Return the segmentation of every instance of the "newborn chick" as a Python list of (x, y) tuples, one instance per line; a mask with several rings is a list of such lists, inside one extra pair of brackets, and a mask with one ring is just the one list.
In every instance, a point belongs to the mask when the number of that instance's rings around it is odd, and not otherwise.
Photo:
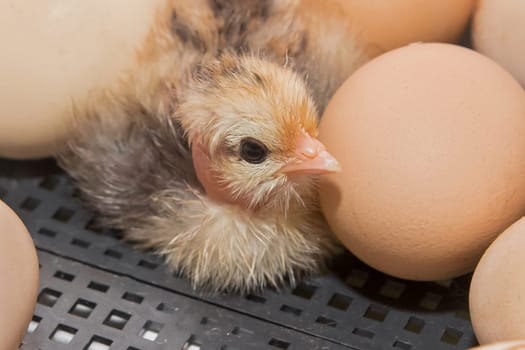
[(216, 292), (227, 291), (246, 292), (269, 285), (277, 287), (287, 278), (293, 283), (302, 274), (316, 271), (340, 249), (319, 211), (316, 190), (316, 176), (338, 170), (338, 163), (316, 139), (318, 114), (303, 80), (292, 71), (255, 56), (224, 53), (217, 59), (211, 59), (196, 67), (185, 83), (177, 81), (149, 95), (136, 92), (100, 99), (82, 119), (68, 148), (59, 155), (60, 163), (74, 178), (91, 206), (105, 217), (104, 223), (123, 230), (127, 239), (139, 242), (142, 246), (158, 250), (175, 269), (189, 277), (195, 287)]
[(78, 124), (68, 146), (58, 156), (61, 165), (73, 177), (89, 207), (100, 214), (102, 224), (122, 230), (126, 239), (134, 241), (146, 248), (152, 248), (164, 255), (170, 266), (188, 277), (196, 288), (213, 292), (234, 291), (243, 293), (269, 285), (277, 288), (286, 279), (293, 283), (304, 274), (317, 271), (341, 248), (327, 226), (318, 207), (316, 180), (319, 175), (337, 170), (337, 163), (316, 139), (318, 116), (315, 105), (322, 110), (335, 90), (348, 75), (366, 60), (354, 40), (347, 19), (342, 17), (337, 7), (319, 0), (169, 0), (139, 55), (139, 64), (124, 77), (121, 83), (98, 92), (87, 102), (80, 101), (76, 112)]

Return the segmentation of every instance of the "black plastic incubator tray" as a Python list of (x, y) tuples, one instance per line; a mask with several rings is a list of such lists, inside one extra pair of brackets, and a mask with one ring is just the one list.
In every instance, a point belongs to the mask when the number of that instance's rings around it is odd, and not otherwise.
[(41, 267), (39, 296), (34, 316), (20, 349), (58, 350), (63, 349), (86, 350), (209, 350), (286, 349), (290, 350), (331, 349), (453, 350), (466, 349), (476, 344), (468, 313), (467, 296), (469, 277), (438, 283), (415, 283), (389, 277), (368, 267), (348, 254), (338, 258), (329, 273), (302, 281), (297, 287), (277, 291), (269, 289), (259, 294), (242, 297), (237, 295), (206, 296), (195, 292), (184, 278), (169, 273), (157, 256), (137, 250), (120, 240), (117, 232), (96, 227), (93, 215), (83, 209), (69, 180), (51, 160), (26, 162), (0, 160), (0, 198), (16, 211), (28, 227), (38, 249)]

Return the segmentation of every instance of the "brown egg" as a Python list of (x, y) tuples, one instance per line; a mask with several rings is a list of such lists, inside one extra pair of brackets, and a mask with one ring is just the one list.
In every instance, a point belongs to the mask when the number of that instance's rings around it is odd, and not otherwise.
[(496, 236), (525, 213), (525, 92), (509, 73), (489, 59), (471, 50), (448, 44), (413, 44), (378, 57), (361, 68), (342, 85), (327, 107), (320, 125), (320, 139), (341, 164), (342, 172), (323, 178), (320, 191), (323, 210), (331, 227), (350, 251), (375, 268), (399, 277), (417, 280), (434, 280), (447, 279), (472, 271), (484, 251)]
[(441, 0), (437, 1), (421, 0), (332, 0), (340, 3), (363, 42), (367, 44), (371, 54), (377, 54), (415, 42), (458, 42), (466, 27), (476, 1), (477, 0)]
[(68, 136), (68, 122), (74, 102), (82, 101), (91, 90), (114, 82), (123, 71), (135, 62), (135, 49), (142, 43), (148, 32), (155, 12), (164, 0), (116, 0), (112, 1), (96, 0), (55, 0), (51, 1), (19, 0), (0, 2), (0, 41), (2, 45), (2, 56), (0, 64), (0, 157), (29, 158), (48, 156)]
[(0, 321), (0, 350), (12, 350), (17, 349), (31, 319), (36, 302), (39, 280), (39, 269), (36, 251), (31, 238), (23, 223), (10, 208), (0, 201)]
[(506, 342), (496, 343), (488, 345), (472, 348), (469, 350), (525, 350), (525, 340), (523, 341), (516, 341)]
[(520, 83), (525, 87), (525, 66), (523, 62), (525, 55), (525, 1), (521, 0), (480, 0), (473, 20), (472, 39), (473, 45), (476, 50), (490, 57), (499, 63), (511, 72)]
[(524, 276), (525, 266), (525, 218), (522, 218), (502, 233), (490, 246), (484, 254), (475, 270), (471, 284), (469, 297), (471, 318), (474, 330), (479, 342), (483, 344), (507, 340), (525, 340), (525, 280)]

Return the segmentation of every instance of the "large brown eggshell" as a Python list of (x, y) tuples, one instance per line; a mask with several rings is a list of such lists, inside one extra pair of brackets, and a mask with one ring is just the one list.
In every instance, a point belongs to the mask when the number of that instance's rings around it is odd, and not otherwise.
[(525, 92), (509, 73), (489, 59), (469, 49), (447, 44), (413, 44), (375, 58), (349, 78), (337, 92), (325, 111), (320, 128), (320, 139), (341, 164), (343, 172), (324, 177), (320, 188), (322, 208), (331, 227), (350, 251), (375, 268), (399, 277), (416, 280), (432, 280), (447, 279), (472, 271), (485, 250), (498, 234), (525, 213)]

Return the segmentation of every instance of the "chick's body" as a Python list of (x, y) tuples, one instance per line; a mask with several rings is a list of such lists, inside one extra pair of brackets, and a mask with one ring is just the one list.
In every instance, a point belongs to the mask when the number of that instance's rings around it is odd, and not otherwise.
[[(346, 76), (335, 74), (333, 64), (322, 75), (314, 62), (330, 61), (331, 49), (325, 55), (311, 38), (321, 38), (318, 27), (307, 27), (314, 15), (303, 7), (308, 1), (182, 1), (173, 1), (167, 11), (162, 12), (141, 57), (141, 64), (127, 75), (119, 85), (95, 95), (90, 102), (78, 107), (76, 132), (68, 147), (58, 155), (61, 164), (74, 178), (89, 206), (101, 214), (102, 222), (124, 231), (125, 237), (146, 247), (157, 249), (175, 269), (188, 276), (196, 287), (217, 291), (248, 291), (268, 285), (278, 286), (287, 277), (293, 282), (300, 275), (318, 270), (340, 248), (320, 214), (315, 187), (317, 174), (333, 170), (333, 160), (316, 140), (317, 118), (316, 104), (322, 108), (333, 91)], [(343, 70), (349, 74), (363, 59), (349, 37), (337, 31), (336, 36), (347, 41), (341, 51), (347, 60)], [(344, 60), (339, 54), (333, 61), (340, 65)], [(330, 25), (344, 28), (342, 22)]]

